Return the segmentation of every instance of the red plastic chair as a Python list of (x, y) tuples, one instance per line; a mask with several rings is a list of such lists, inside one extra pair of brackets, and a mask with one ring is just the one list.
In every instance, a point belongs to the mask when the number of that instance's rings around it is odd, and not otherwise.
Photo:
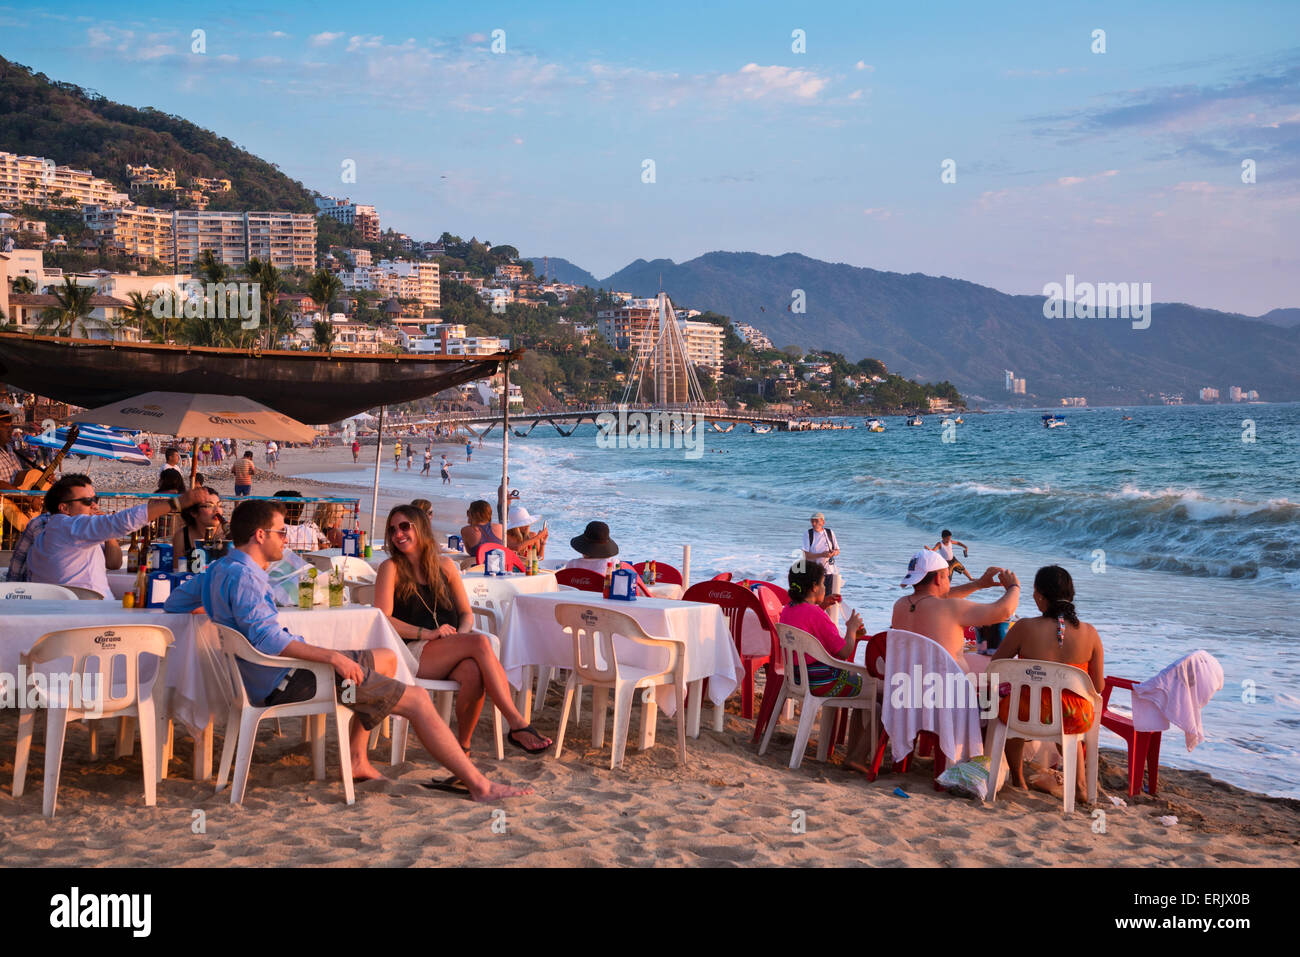
[(528, 568), (514, 551), (495, 543), (483, 543), (478, 546), (476, 553), (476, 564), (484, 564), (485, 556), (490, 550), (497, 549), (502, 550), (504, 554), (504, 567), (507, 572), (515, 571), (526, 572)]
[[(667, 563), (656, 561), (656, 583), (683, 585), (684, 581), (680, 571)], [(647, 562), (640, 562), (632, 566), (639, 576), (644, 578)]]
[[(783, 657), (780, 652), (779, 636), (773, 628), (773, 640), (768, 662), (764, 667), (765, 682), (762, 703), (751, 743), (756, 744), (760, 742), (769, 722), (784, 679), (782, 668)], [(758, 588), (755, 592), (772, 622), (778, 622), (788, 600), (783, 603), (777, 593), (784, 590), (768, 583), (758, 583), (766, 587)]]
[(756, 580), (748, 580), (744, 584), (752, 589), (754, 585), (760, 585), (771, 591), (779, 598), (782, 608), (790, 603), (790, 597), (786, 589), (772, 582)]
[(745, 719), (753, 718), (754, 676), (755, 667), (770, 661), (771, 652), (761, 655), (745, 655), (742, 649), (743, 620), (746, 612), (751, 611), (757, 616), (760, 624), (772, 637), (772, 641), (779, 644), (774, 622), (770, 618), (762, 602), (748, 589), (727, 581), (713, 580), (692, 585), (684, 594), (682, 600), (714, 604), (722, 610), (728, 621), (735, 646), (742, 659), (744, 674), (742, 681), (742, 714)]
[(1103, 695), (1103, 711), (1100, 724), (1125, 740), (1128, 752), (1128, 793), (1131, 798), (1142, 791), (1144, 768), (1146, 772), (1148, 793), (1154, 797), (1157, 793), (1158, 783), (1158, 761), (1162, 732), (1136, 732), (1131, 717), (1109, 710), (1109, 700), (1115, 686), (1131, 691), (1137, 682), (1131, 680), (1107, 675)]
[(730, 583), (732, 579), (732, 573), (724, 572), (725, 573), (720, 573), (712, 577), (709, 581), (720, 582), (725, 582)]
[(558, 585), (569, 586), (580, 590), (603, 593), (604, 587), (604, 576), (586, 569), (572, 568), (558, 570), (555, 575)]
[[(924, 757), (934, 755), (933, 785), (936, 791), (947, 790), (937, 782), (946, 767), (946, 760), (937, 735), (928, 731), (920, 731), (913, 750), (901, 761), (893, 764), (894, 773), (906, 773), (912, 754)], [(866, 667), (870, 674), (881, 682), (883, 694), (888, 694), (890, 689), (883, 673), (886, 656), (886, 632), (879, 632), (869, 639), (866, 651)], [(869, 781), (876, 781), (889, 741), (888, 733), (881, 728), (877, 749), (867, 776)]]

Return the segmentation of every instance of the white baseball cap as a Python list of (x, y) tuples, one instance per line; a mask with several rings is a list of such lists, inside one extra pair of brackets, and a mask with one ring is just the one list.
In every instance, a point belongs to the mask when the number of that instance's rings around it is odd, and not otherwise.
[(937, 552), (924, 549), (913, 555), (908, 564), (908, 572), (901, 583), (901, 587), (908, 587), (916, 584), (931, 572), (948, 568), (948, 563)]
[(531, 525), (541, 521), (540, 517), (536, 517), (531, 515), (523, 505), (514, 505), (509, 508), (507, 520), (507, 530)]

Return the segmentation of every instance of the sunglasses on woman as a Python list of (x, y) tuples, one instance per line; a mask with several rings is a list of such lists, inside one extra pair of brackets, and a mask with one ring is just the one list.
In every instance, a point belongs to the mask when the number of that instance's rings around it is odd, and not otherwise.
[(390, 525), (387, 530), (390, 536), (399, 532), (409, 535), (412, 533), (413, 523), (409, 521), (402, 521), (394, 525)]

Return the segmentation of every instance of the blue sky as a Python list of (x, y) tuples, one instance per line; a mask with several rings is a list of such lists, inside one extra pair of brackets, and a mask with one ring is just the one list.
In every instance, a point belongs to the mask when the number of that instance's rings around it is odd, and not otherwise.
[[(314, 189), (378, 206), (383, 224), (429, 239), (446, 230), (570, 259), (601, 278), (638, 257), (683, 260), (717, 249), (801, 254), (873, 268), (959, 277), (1011, 292), (1036, 294), (1072, 272), (1080, 281), (1151, 282), (1155, 298), (1254, 314), (1300, 302), (1300, 3), (1264, 2), (1241, 6), (1188, 2), (1061, 4), (693, 3), (361, 4), (326, 0), (284, 11), (253, 3), (9, 3), (0, 2), (0, 55), (123, 102), (172, 112), (230, 138)], [(356, 184), (341, 183), (343, 161), (356, 161)], [(941, 165), (955, 160), (956, 182), (941, 183)], [(1241, 182), (1245, 159), (1256, 162), (1256, 183)], [(205, 30), (206, 52), (192, 53), (194, 29)], [(1105, 30), (1106, 53), (1091, 52), (1097, 29)], [(505, 52), (492, 52), (493, 30), (504, 30)], [(641, 182), (646, 159), (655, 162), (655, 183)], [(804, 31), (806, 53), (792, 50), (794, 30)]]

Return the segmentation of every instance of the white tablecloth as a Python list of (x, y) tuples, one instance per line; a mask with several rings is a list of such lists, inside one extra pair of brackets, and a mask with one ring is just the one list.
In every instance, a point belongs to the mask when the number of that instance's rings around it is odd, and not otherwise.
[[(222, 724), (229, 711), (232, 694), (215, 627), (206, 615), (172, 614), (156, 610), (124, 609), (115, 604), (80, 601), (8, 601), (0, 611), (0, 674), (15, 675), (20, 654), (29, 650), (44, 633), (70, 628), (142, 624), (160, 625), (173, 631), (175, 641), (168, 655), (164, 713), (197, 735), (215, 719)], [(348, 608), (307, 610), (281, 609), (279, 621), (310, 644), (339, 651), (386, 647), (397, 651), (396, 679), (409, 683), (414, 678), (405, 646), (381, 612), (370, 606), (353, 606)]]
[(553, 574), (543, 572), (534, 576), (518, 573), (512, 573), (500, 576), (489, 576), (476, 572), (462, 574), (462, 580), (471, 604), (486, 606), (495, 609), (498, 613), (503, 634), (507, 629), (514, 600), (518, 595), (556, 592), (559, 587)]
[[(529, 666), (574, 668), (572, 639), (555, 620), (555, 607), (564, 602), (621, 612), (634, 618), (649, 636), (671, 640), (683, 644), (687, 683), (709, 678), (709, 696), (715, 705), (721, 705), (743, 679), (743, 667), (721, 610), (712, 605), (644, 597), (632, 602), (606, 600), (591, 592), (568, 591), (516, 596), (503, 645), (501, 660), (512, 686), (519, 687)], [(654, 667), (659, 651), (628, 650), (624, 659), (623, 641), (618, 642), (621, 660), (638, 667)], [(669, 684), (655, 689), (656, 700), (664, 714), (671, 716), (677, 708), (675, 689)]]
[(662, 582), (645, 586), (652, 596), (662, 598), (675, 600), (680, 599), (684, 591), (683, 587), (680, 585)]

